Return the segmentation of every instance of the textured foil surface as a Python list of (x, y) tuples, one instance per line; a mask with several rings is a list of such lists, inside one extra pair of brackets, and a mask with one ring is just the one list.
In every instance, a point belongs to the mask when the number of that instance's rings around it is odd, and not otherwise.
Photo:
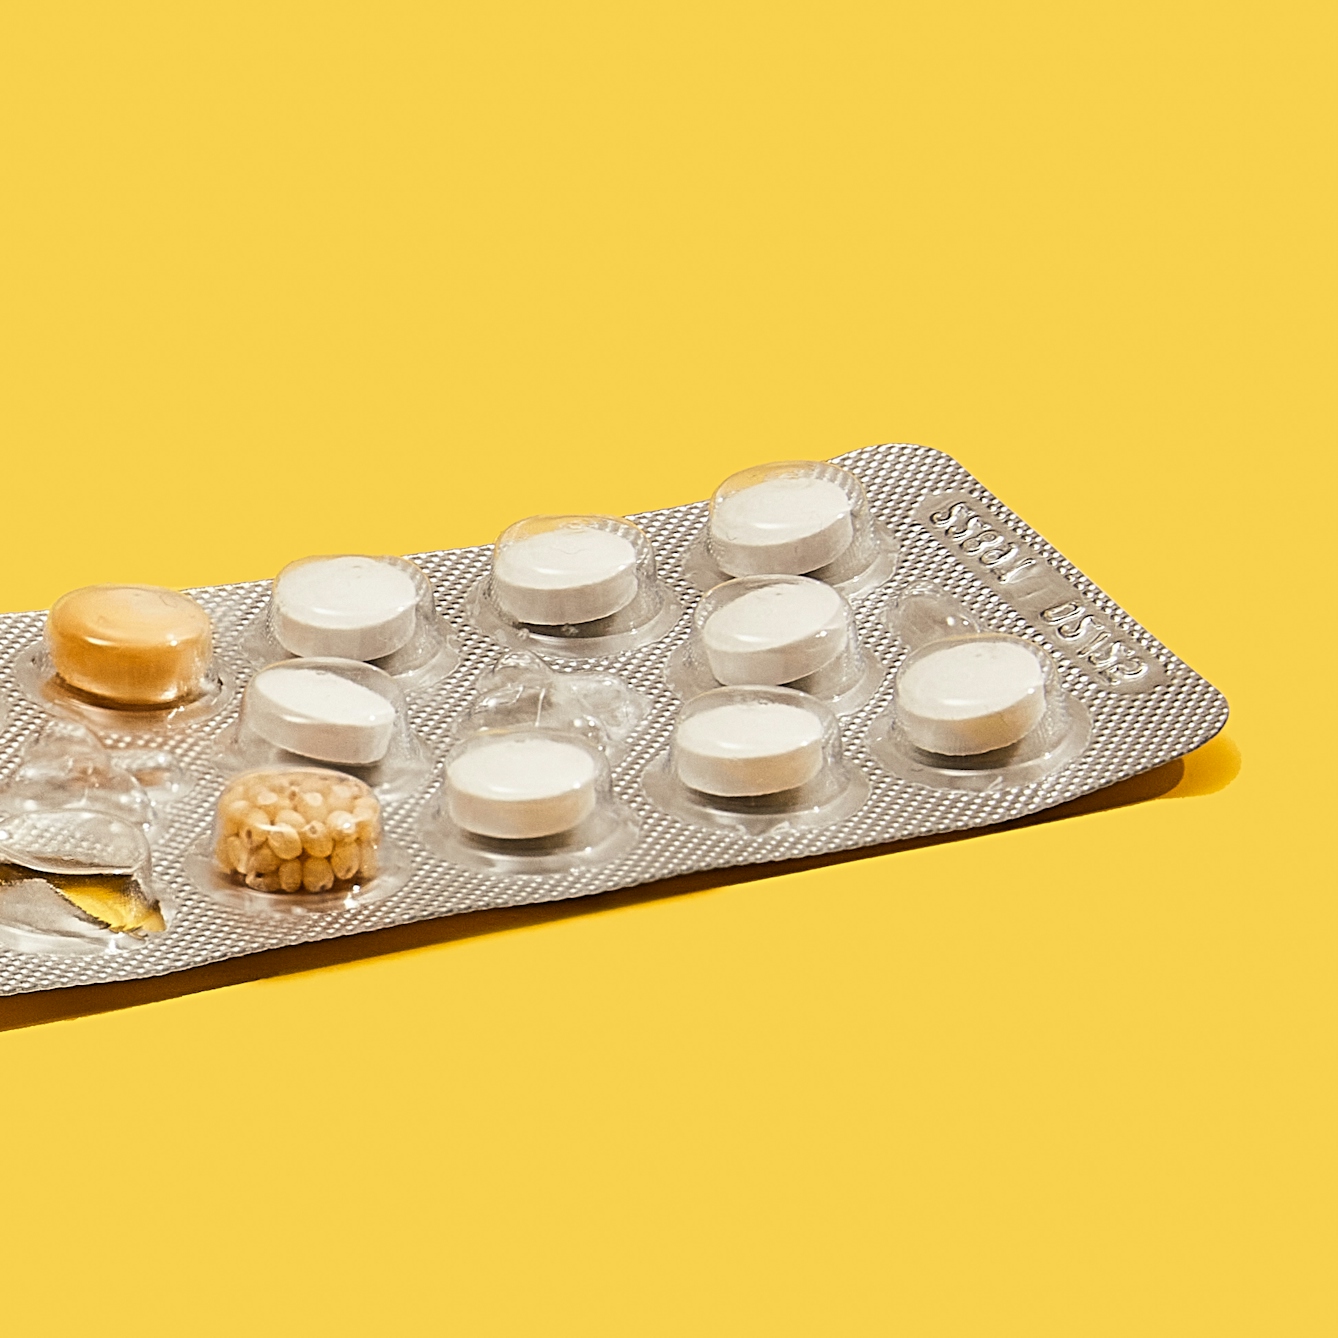
[[(490, 876), (451, 866), (429, 853), (417, 836), (419, 814), (435, 800), (441, 766), (423, 792), (384, 811), (387, 834), (406, 849), (414, 869), (407, 885), (383, 902), (355, 910), (298, 917), (253, 917), (221, 908), (193, 890), (184, 873), (183, 856), (210, 831), (223, 779), (212, 763), (218, 735), (236, 719), (239, 693), (226, 710), (167, 742), (199, 780), (189, 793), (165, 811), (166, 834), (155, 846), (155, 875), (178, 900), (169, 930), (136, 950), (92, 957), (0, 951), (0, 995), (160, 975), (264, 950), (471, 911), (573, 898), (700, 871), (852, 850), (920, 836), (988, 826), (1052, 807), (1170, 761), (1209, 740), (1227, 720), (1227, 701), (947, 455), (914, 445), (888, 444), (855, 451), (834, 461), (855, 473), (866, 487), (873, 515), (897, 537), (901, 553), (894, 578), (853, 600), (861, 637), (888, 670), (872, 701), (841, 722), (845, 756), (871, 781), (871, 798), (856, 814), (831, 827), (754, 836), (690, 826), (652, 806), (639, 784), (646, 763), (667, 747), (679, 703), (662, 675), (667, 657), (686, 637), (699, 592), (684, 579), (681, 560), (706, 521), (706, 503), (632, 516), (652, 538), (661, 578), (677, 590), (685, 609), (673, 631), (654, 644), (604, 660), (548, 662), (556, 669), (613, 671), (647, 697), (651, 710), (614, 770), (615, 791), (635, 812), (642, 828), (635, 849), (616, 862), (568, 873)], [(1027, 786), (974, 792), (933, 789), (899, 780), (880, 766), (864, 745), (869, 723), (890, 704), (893, 673), (908, 650), (887, 628), (883, 616), (889, 594), (913, 581), (928, 580), (960, 599), (983, 629), (1027, 636), (1053, 650), (1064, 686), (1090, 710), (1093, 730), (1087, 750), (1063, 768)], [(503, 649), (465, 620), (465, 597), (488, 568), (489, 546), (412, 555), (435, 585), (437, 606), (457, 637), (462, 662), (447, 679), (408, 700), (411, 727), (439, 757), (445, 753), (482, 673), (494, 667)], [(0, 615), (0, 686), (10, 710), (0, 742), (0, 770), (7, 778), (47, 717), (16, 687), (14, 657), (42, 636), (43, 612)], [(215, 620), (216, 652), (243, 684), (254, 671), (239, 650), (240, 635), (269, 599), (268, 581), (191, 590)]]

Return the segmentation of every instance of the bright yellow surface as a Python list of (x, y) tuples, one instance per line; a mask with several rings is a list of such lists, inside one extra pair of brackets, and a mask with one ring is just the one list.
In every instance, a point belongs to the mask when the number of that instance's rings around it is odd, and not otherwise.
[(1332, 688), (1333, 448), (1333, 41), (1321, 3), (950, 4), (576, 3), (562, 4), (12, 4), (0, 19), (0, 410), (7, 502), (0, 607), (38, 607), (79, 583), (255, 579), (310, 551), (398, 551), (479, 542), (531, 511), (630, 510), (691, 500), (744, 464), (900, 438), (948, 449), (1227, 694), (1243, 769), (1226, 789), (463, 940), (394, 957), (0, 1035), (0, 1253), (6, 1334), (915, 1335), (1327, 1335), (1335, 1331), (1335, 922), (1325, 832), (1333, 788)]

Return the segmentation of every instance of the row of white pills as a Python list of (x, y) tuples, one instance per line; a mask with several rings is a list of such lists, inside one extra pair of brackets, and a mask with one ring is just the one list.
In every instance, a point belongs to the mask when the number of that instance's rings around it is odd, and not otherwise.
[[(1026, 734), (1045, 710), (1041, 668), (1027, 647), (990, 642), (946, 646), (918, 662), (897, 687), (901, 719), (916, 745), (938, 754), (966, 755), (1006, 746)], [(408, 574), (375, 559), (344, 557), (298, 563), (275, 582), (273, 628), (283, 646), (298, 655), (373, 660), (394, 653), (412, 637), (418, 592)], [(708, 532), (711, 555), (729, 576), (800, 574), (830, 565), (850, 546), (853, 531), (851, 491), (824, 477), (800, 474), (765, 478), (733, 490), (725, 484), (714, 499)], [(497, 544), (491, 585), (498, 605), (519, 622), (540, 626), (590, 623), (617, 614), (637, 596), (637, 550), (621, 533), (591, 525), (559, 524)], [(719, 684), (789, 684), (816, 673), (842, 653), (849, 638), (848, 611), (838, 592), (815, 580), (762, 586), (721, 605), (701, 627), (702, 651)], [(585, 748), (548, 739), (497, 739), (495, 749), (467, 752), (448, 769), (447, 786), (461, 825), (480, 834), (529, 838), (566, 830), (594, 804), (595, 767)], [(822, 765), (821, 720), (802, 706), (733, 702), (683, 720), (674, 743), (682, 783), (704, 794), (735, 797), (773, 794), (805, 785)], [(318, 759), (353, 765), (376, 761), (389, 745), (394, 709), (378, 693), (323, 670), (281, 666), (262, 671), (253, 685), (255, 727), (275, 744)]]
[[(1018, 743), (1038, 724), (1046, 709), (1044, 672), (1036, 651), (1023, 642), (984, 636), (932, 647), (912, 662), (897, 684), (898, 717), (911, 743), (929, 753), (954, 758), (982, 755)], [(697, 699), (699, 708), (681, 717), (671, 746), (671, 764), (679, 783), (709, 800), (754, 799), (800, 792), (828, 766), (822, 716), (797, 693), (788, 701), (710, 700), (724, 692)], [(586, 746), (556, 738), (499, 737), (464, 751), (446, 767), (446, 799), (451, 818), (466, 830), (494, 838), (531, 839), (566, 833), (593, 811), (601, 777), (597, 761)]]
[[(449, 817), (464, 831), (495, 839), (534, 840), (570, 832), (595, 811), (604, 777), (595, 752), (577, 741), (525, 734), (478, 739), (446, 765), (445, 798)], [(797, 705), (757, 702), (724, 704), (700, 711), (682, 721), (675, 735), (673, 753), (678, 780), (692, 791), (719, 799), (758, 797), (797, 791), (817, 776), (824, 766), (823, 724), (814, 712)]]
[[(869, 525), (862, 489), (853, 476), (837, 468), (796, 462), (748, 471), (720, 486), (712, 502), (705, 543), (718, 569), (717, 578), (782, 574), (799, 575), (828, 568), (853, 544), (856, 513)], [(555, 517), (524, 520), (503, 533), (495, 547), (490, 592), (501, 614), (520, 624), (535, 627), (584, 626), (608, 619), (628, 608), (638, 596), (643, 559), (629, 524), (594, 517)]]
[[(838, 592), (819, 582), (796, 578), (745, 590), (710, 613), (701, 630), (701, 648), (715, 682), (724, 685), (779, 685), (792, 683), (822, 670), (844, 652), (852, 635), (848, 608)], [(374, 691), (326, 670), (279, 666), (261, 671), (248, 693), (251, 724), (275, 744), (320, 760), (361, 764), (377, 760), (389, 745), (392, 720), (386, 700)], [(397, 569), (377, 560), (351, 557), (321, 560), (299, 565), (296, 594), (289, 580), (275, 582), (275, 622), (285, 646), (305, 657), (335, 656), (355, 660), (373, 659), (364, 651), (394, 646), (386, 624), (398, 618), (406, 604), (377, 599), (402, 579), (416, 597), (411, 580)], [(368, 571), (380, 567), (374, 579)]]
[[(929, 753), (952, 756), (977, 755), (1013, 745), (1035, 727), (1045, 709), (1044, 677), (1035, 652), (1024, 643), (994, 638), (972, 638), (930, 649), (907, 665), (895, 688), (899, 721), (912, 742)], [(596, 766), (586, 746), (543, 738), (498, 738), (492, 747), (468, 751), (446, 769), (453, 813), (464, 828), (489, 836), (533, 838), (567, 830), (588, 815), (595, 802)], [(683, 784), (703, 794), (728, 798), (777, 794), (804, 786), (823, 767), (822, 720), (806, 706), (762, 701), (725, 703), (682, 719), (674, 738), (674, 765)], [(395, 723), (394, 706), (378, 693), (329, 670), (279, 665), (259, 673), (248, 691), (248, 725), (275, 745), (310, 758), (342, 765), (370, 765), (385, 757)]]
[[(297, 656), (373, 661), (394, 654), (413, 638), (419, 592), (406, 570), (373, 558), (346, 556), (292, 563), (274, 582), (270, 625), (279, 644)], [(520, 622), (537, 625), (579, 624), (610, 617), (637, 596), (637, 551), (622, 534), (588, 525), (557, 525), (497, 546), (491, 575), (498, 604)], [(715, 678), (722, 684), (789, 683), (819, 669), (843, 650), (847, 635), (841, 598), (817, 582), (755, 590), (719, 610), (706, 627), (705, 649)], [(819, 477), (780, 477), (761, 481), (719, 498), (712, 514), (711, 535), (724, 568), (736, 574), (808, 570), (828, 562), (850, 543), (852, 498), (844, 488)], [(248, 695), (249, 725), (275, 745), (315, 759), (349, 765), (369, 764), (385, 755), (393, 729), (393, 707), (375, 691), (325, 670), (278, 666), (259, 673)]]
[[(852, 545), (856, 513), (869, 524), (863, 490), (855, 476), (830, 465), (794, 462), (749, 470), (723, 483), (712, 500), (706, 543), (723, 576), (800, 575), (826, 568)], [(613, 617), (636, 599), (640, 580), (638, 543), (649, 552), (639, 531), (627, 522), (597, 517), (552, 517), (519, 522), (506, 531), (495, 545), (490, 582), (492, 596), (502, 613), (519, 624), (536, 627), (583, 626)], [(378, 661), (402, 649), (413, 639), (419, 592), (409, 571), (385, 561), (351, 556), (305, 560), (289, 565), (275, 581), (270, 615), (272, 632), (280, 645), (294, 655)], [(738, 676), (727, 671), (722, 683)]]

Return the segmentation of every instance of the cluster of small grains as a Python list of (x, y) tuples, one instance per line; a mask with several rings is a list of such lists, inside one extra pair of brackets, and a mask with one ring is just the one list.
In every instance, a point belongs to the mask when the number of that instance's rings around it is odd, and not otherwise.
[(378, 844), (381, 832), (379, 803), (365, 784), (343, 774), (313, 771), (282, 772), (262, 771), (243, 775), (230, 784), (219, 802), (219, 836), (215, 854), (219, 867), (230, 877), (260, 892), (317, 893), (373, 879), (378, 874)]

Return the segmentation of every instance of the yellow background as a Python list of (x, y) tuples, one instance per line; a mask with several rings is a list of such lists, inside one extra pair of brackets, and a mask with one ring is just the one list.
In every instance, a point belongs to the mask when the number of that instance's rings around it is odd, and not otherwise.
[(308, 551), (402, 551), (487, 541), (509, 520), (540, 510), (633, 510), (693, 500), (745, 464), (910, 439), (956, 456), (1231, 699), (1230, 739), (1207, 758), (1219, 781), (1116, 810), (769, 879), (596, 908), (550, 922), (492, 918), (435, 947), (0, 1034), (0, 1327), (12, 1334), (1315, 1335), (1334, 1332), (1335, 926), (1325, 832), (1332, 797), (1333, 443), (1333, 36), (1321, 3), (934, 3), (67, 4), (13, 0), (0, 11), (0, 414), (5, 498), (0, 608), (42, 607), (67, 587), (108, 579), (184, 584), (264, 577)]

